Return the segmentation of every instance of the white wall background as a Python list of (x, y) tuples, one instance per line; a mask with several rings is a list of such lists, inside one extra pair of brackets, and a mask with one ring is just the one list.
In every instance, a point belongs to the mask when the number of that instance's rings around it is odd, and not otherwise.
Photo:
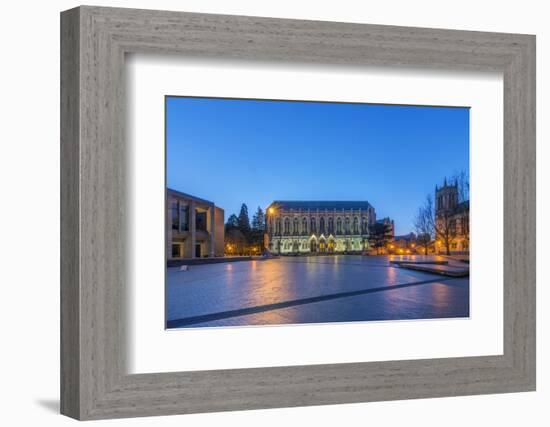
[[(2, 408), (0, 419), (3, 425), (64, 426), (74, 421), (58, 415), (59, 300), (59, 11), (76, 6), (78, 1), (49, 1), (5, 2), (2, 8), (2, 62), (0, 68), (0, 192), (2, 203), (0, 209), (0, 320), (2, 335), (0, 389)], [(538, 269), (538, 392), (528, 393), (359, 404), (108, 421), (110, 425), (124, 426), (169, 425), (207, 426), (308, 425), (358, 425), (457, 426), (464, 427), (471, 423), (504, 426), (528, 425), (541, 426), (549, 424), (550, 376), (547, 360), (550, 341), (547, 324), (550, 320), (547, 285), (550, 277), (543, 263), (548, 257), (548, 224), (540, 220), (549, 217), (548, 184), (549, 172), (541, 167), (550, 161), (548, 145), (542, 143), (549, 138), (549, 125), (542, 120), (550, 115), (548, 80), (550, 73), (550, 29), (544, 2), (531, 0), (515, 1), (475, 1), (447, 2), (423, 0), (374, 2), (342, 0), (335, 2), (315, 0), (288, 0), (266, 1), (248, 0), (118, 1), (94, 1), (98, 5), (325, 20), (537, 34), (538, 114)]]

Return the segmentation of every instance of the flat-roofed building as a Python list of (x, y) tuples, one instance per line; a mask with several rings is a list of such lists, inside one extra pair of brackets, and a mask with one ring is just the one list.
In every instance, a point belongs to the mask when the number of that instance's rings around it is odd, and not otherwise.
[(224, 210), (218, 207), (212, 202), (172, 189), (166, 189), (166, 251), (168, 260), (208, 257), (218, 257), (224, 255)]
[(376, 220), (375, 209), (366, 201), (273, 201), (266, 210), (266, 218), (267, 226), (263, 245), (274, 254), (343, 253), (361, 253), (369, 249), (368, 236), (369, 225), (374, 224)]

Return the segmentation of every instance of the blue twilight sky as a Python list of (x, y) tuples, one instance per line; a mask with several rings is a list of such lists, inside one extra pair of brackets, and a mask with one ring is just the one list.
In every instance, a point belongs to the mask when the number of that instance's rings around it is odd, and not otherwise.
[(444, 177), (462, 170), (469, 172), (469, 108), (461, 108), (252, 100), (241, 100), (206, 98), (166, 97), (167, 186), (211, 201), (225, 210), (225, 218), (238, 213), (243, 202), (248, 206), (250, 218), (259, 205), (263, 210), (274, 200), (366, 200), (374, 206), (378, 218), (388, 216), (395, 220), (396, 235), (412, 232), (414, 216), (428, 193), (433, 194), (436, 184), (441, 184)]

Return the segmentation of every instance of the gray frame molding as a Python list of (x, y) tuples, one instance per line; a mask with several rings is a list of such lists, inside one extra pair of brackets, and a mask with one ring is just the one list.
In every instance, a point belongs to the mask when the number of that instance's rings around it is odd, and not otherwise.
[[(84, 6), (61, 13), (61, 413), (79, 419), (93, 419), (300, 406), (476, 394), (526, 391), (535, 390), (535, 36), (525, 35), (294, 20)], [(504, 354), (500, 356), (473, 357), (170, 373), (127, 375), (125, 368), (125, 281), (127, 277), (124, 214), (125, 209), (124, 66), (125, 53), (165, 53), (193, 56), (357, 65), (366, 64), (444, 68), (454, 70), (490, 70), (504, 73)]]

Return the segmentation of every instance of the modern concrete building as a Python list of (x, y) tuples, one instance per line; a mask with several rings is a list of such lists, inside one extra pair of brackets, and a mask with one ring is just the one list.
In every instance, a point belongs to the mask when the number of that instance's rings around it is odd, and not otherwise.
[(369, 249), (368, 238), (368, 227), (376, 221), (375, 209), (367, 201), (273, 201), (266, 210), (266, 231), (264, 239), (264, 247), (273, 253), (283, 255), (317, 253), (362, 253)]
[(224, 210), (214, 205), (214, 203), (194, 196), (171, 189), (166, 189), (166, 251), (168, 260), (208, 257), (224, 256)]

